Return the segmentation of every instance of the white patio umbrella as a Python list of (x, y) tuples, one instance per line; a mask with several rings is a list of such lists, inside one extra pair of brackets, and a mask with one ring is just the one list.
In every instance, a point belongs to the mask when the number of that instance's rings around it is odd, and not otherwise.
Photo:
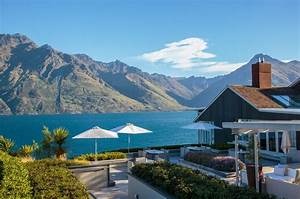
[(281, 148), (285, 154), (287, 154), (291, 146), (290, 136), (289, 135), (288, 131), (284, 131), (282, 135)]
[[(181, 127), (185, 129), (198, 130), (205, 130), (207, 131), (215, 129), (221, 129), (221, 128), (210, 123), (203, 121), (199, 122), (197, 122)], [(198, 131), (198, 143), (200, 143), (200, 136)], [(203, 142), (201, 140), (201, 146)]]
[(74, 139), (94, 139), (95, 141), (95, 159), (97, 162), (97, 155), (96, 157), (97, 151), (97, 139), (112, 138), (118, 138), (118, 134), (115, 132), (103, 129), (97, 126), (94, 127), (79, 134), (71, 138)]
[(207, 130), (218, 129), (222, 129), (219, 127), (214, 125), (207, 122), (197, 122), (190, 124), (182, 127), (182, 128), (187, 129), (202, 130)]
[(128, 136), (128, 153), (129, 155), (130, 141), (130, 135), (135, 134), (141, 134), (150, 133), (153, 131), (136, 126), (130, 123), (128, 123), (126, 124), (112, 129), (110, 130), (118, 133), (127, 134)]

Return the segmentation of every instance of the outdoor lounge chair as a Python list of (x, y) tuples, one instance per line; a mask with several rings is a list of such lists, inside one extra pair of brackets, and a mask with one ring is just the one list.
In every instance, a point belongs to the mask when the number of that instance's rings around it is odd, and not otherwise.
[(273, 194), (277, 196), (279, 198), (292, 199), (299, 198), (300, 194), (300, 169), (296, 169), (288, 168), (284, 166), (275, 166), (274, 171), (273, 173), (266, 174), (265, 183), (266, 181), (266, 190), (269, 194)]

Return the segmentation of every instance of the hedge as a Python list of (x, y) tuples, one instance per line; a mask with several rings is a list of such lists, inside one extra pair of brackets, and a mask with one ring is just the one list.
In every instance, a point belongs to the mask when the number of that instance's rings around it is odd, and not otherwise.
[(31, 197), (32, 189), (30, 185), (29, 176), (27, 169), (25, 167), (18, 158), (14, 157), (2, 152), (0, 152), (0, 182), (1, 180), (0, 189), (0, 198), (11, 199), (30, 199)]
[(38, 199), (51, 199), (55, 198), (64, 199), (88, 199), (89, 197), (86, 189), (67, 168), (67, 165), (72, 164), (72, 162), (63, 161), (55, 160), (37, 160), (39, 161), (28, 162), (27, 166), (29, 173), (31, 184), (33, 188), (33, 198)]
[(104, 160), (121, 159), (126, 158), (126, 154), (121, 152), (108, 152), (106, 153), (99, 153), (95, 155), (96, 154), (84, 154), (74, 158), (75, 160), (79, 160), (94, 161), (96, 156), (97, 156), (97, 160)]
[(276, 197), (265, 194), (260, 194), (255, 192), (255, 190), (246, 188), (239, 187), (232, 185), (230, 185), (223, 181), (212, 177), (207, 176), (197, 171), (177, 165), (172, 164), (165, 162), (163, 163), (145, 164), (141, 164), (135, 165), (132, 169), (132, 174), (137, 177), (156, 187), (162, 191), (172, 195), (176, 198), (183, 199), (223, 199), (227, 198), (234, 199), (273, 199)]

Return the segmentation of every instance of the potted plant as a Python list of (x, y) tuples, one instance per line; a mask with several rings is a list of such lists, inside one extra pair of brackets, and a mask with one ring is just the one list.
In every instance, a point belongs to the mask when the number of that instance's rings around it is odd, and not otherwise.
[[(256, 184), (255, 177), (255, 147), (254, 138), (255, 134), (250, 134), (249, 137), (248, 142), (249, 140), (247, 150), (248, 152), (245, 158), (246, 168), (247, 172), (248, 186), (254, 188), (255, 188)], [(262, 171), (262, 167), (263, 166), (259, 165), (259, 175), (261, 178)], [(256, 147), (259, 148), (259, 146)], [(258, 155), (259, 157), (259, 154)]]

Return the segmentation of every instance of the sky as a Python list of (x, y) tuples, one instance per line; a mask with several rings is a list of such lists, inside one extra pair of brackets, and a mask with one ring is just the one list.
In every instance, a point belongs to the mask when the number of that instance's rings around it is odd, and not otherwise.
[(8, 34), (20, 33), (26, 35), (39, 45), (47, 44), (60, 51), (71, 54), (80, 53), (86, 54), (98, 61), (109, 62), (117, 59), (151, 73), (160, 73), (172, 76), (202, 76), (211, 77), (229, 73), (251, 59), (255, 54), (264, 53), (281, 60), (300, 60), (300, 0), (294, 0), (197, 0), (78, 0), (0, 0), (0, 32)]

